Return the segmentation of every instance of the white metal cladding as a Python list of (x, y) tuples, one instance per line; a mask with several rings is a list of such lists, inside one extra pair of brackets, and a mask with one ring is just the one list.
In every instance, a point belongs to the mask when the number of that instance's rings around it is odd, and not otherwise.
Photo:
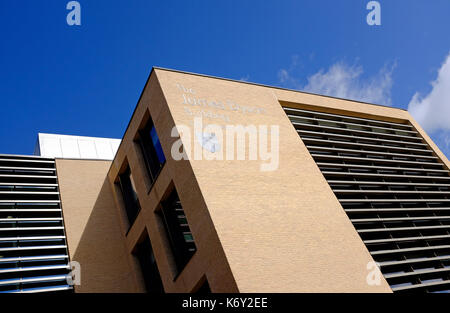
[(121, 141), (120, 139), (102, 138), (92, 137), (76, 136), (49, 134), (39, 133), (34, 155), (50, 158), (87, 159), (92, 159), (113, 160), (117, 151)]
[(374, 259), (378, 263), (385, 278), (395, 292), (450, 292), (450, 176), (448, 170), (441, 160), (437, 157), (411, 124), (402, 124), (284, 107), (285, 111), (355, 227)]
[(67, 284), (66, 277), (70, 270), (64, 226), (60, 203), (60, 197), (54, 159), (29, 156), (22, 156), (0, 155), (0, 293), (9, 292), (18, 293), (71, 291), (72, 287)]

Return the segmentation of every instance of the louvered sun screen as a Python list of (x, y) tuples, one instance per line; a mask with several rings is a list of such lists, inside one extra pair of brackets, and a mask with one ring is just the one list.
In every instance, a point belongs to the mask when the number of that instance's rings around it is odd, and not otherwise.
[(373, 120), (285, 107), (285, 111), (306, 146), (359, 234), (394, 292), (450, 292), (450, 176), (448, 170), (443, 163), (432, 151), (412, 125)]
[(161, 205), (161, 214), (174, 257), (177, 268), (179, 274), (182, 271), (193, 255), (196, 251), (196, 246), (186, 217), (177, 192), (174, 188), (167, 200), (163, 201)]
[(55, 167), (55, 160), (36, 157), (24, 157), (4, 155), (0, 155), (0, 292), (57, 292), (71, 291), (72, 287), (67, 284), (66, 276), (69, 271), (67, 248)]

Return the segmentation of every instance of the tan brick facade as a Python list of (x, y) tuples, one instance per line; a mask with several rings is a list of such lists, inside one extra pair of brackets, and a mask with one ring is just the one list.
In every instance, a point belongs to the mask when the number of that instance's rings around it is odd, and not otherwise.
[[(57, 167), (71, 259), (81, 262), (86, 280), (76, 291), (122, 291), (126, 292), (145, 291), (138, 264), (132, 253), (144, 233), (148, 232), (166, 292), (193, 292), (206, 277), (213, 292), (392, 292), (384, 278), (379, 286), (367, 285), (367, 264), (373, 260), (339, 202), (281, 107), (308, 108), (323, 112), (342, 113), (351, 116), (398, 122), (410, 121), (449, 169), (449, 161), (406, 111), (392, 108), (251, 84), (154, 68), (145, 87), (116, 156), (109, 169), (109, 162), (93, 161), (57, 160)], [(278, 125), (280, 134), (279, 149), (279, 166), (277, 170), (262, 172), (258, 160), (205, 160), (175, 161), (170, 157), (172, 145), (177, 138), (171, 138), (171, 130), (176, 125), (193, 126), (193, 117), (203, 115), (203, 122), (221, 125)], [(175, 278), (174, 262), (161, 222), (155, 212), (174, 186), (178, 193), (197, 247), (197, 251), (182, 272)], [(153, 185), (149, 180), (140, 147), (135, 141), (138, 131), (146, 122), (150, 115), (154, 121), (167, 161)], [(133, 225), (128, 223), (120, 190), (117, 184), (118, 176), (129, 165), (135, 181), (141, 209)], [(209, 105), (213, 101), (234, 103), (234, 110)], [(194, 97), (198, 105), (192, 105)], [(191, 145), (199, 145), (193, 139)]]

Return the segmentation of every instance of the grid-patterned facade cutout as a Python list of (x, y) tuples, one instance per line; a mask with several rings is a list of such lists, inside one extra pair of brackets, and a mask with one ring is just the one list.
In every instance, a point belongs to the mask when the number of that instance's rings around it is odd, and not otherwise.
[(71, 291), (72, 287), (68, 285), (66, 278), (70, 270), (67, 247), (60, 201), (58, 184), (54, 159), (35, 157), (0, 155), (0, 292), (44, 292)]
[(438, 158), (411, 124), (404, 124), (284, 107), (286, 113), (359, 234), (394, 292), (450, 292), (450, 174), (444, 163)]

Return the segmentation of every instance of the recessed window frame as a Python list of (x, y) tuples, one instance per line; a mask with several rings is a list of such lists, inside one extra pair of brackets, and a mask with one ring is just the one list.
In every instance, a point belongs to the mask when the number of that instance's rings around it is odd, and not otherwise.
[(124, 207), (123, 208), (125, 212), (129, 226), (129, 230), (134, 223), (141, 210), (141, 207), (137, 193), (136, 187), (131, 170), (128, 163), (125, 168), (118, 176), (117, 180), (117, 184), (119, 188), (123, 202)]
[[(135, 143), (139, 146), (139, 150), (142, 156), (143, 161), (145, 165), (148, 181), (149, 179), (149, 186), (148, 193), (156, 181), (166, 163), (166, 159), (161, 143), (160, 138), (157, 131), (149, 112), (147, 111), (144, 118), (142, 125), (139, 129), (136, 136)], [(161, 155), (164, 158), (161, 161)], [(151, 135), (152, 131), (154, 136)]]
[[(175, 265), (174, 269), (175, 273), (173, 280), (175, 281), (195, 254), (197, 249), (192, 233), (177, 191), (173, 185), (165, 199), (160, 202), (160, 204), (155, 212), (164, 229), (164, 236), (169, 244), (169, 250)], [(180, 202), (179, 214), (184, 216), (183, 218), (179, 218), (174, 210), (177, 207), (176, 202)], [(188, 232), (192, 238), (192, 241), (187, 242), (185, 236)], [(179, 224), (180, 219), (184, 219), (187, 222), (184, 224)], [(189, 251), (190, 246), (195, 251)]]
[(192, 291), (191, 293), (198, 294), (211, 294), (212, 292), (209, 282), (205, 274), (199, 281)]
[(143, 234), (133, 250), (133, 255), (136, 259), (138, 261), (144, 283), (147, 293), (158, 294), (164, 294), (165, 292), (164, 286), (159, 269), (152, 244), (147, 230), (145, 230)]

